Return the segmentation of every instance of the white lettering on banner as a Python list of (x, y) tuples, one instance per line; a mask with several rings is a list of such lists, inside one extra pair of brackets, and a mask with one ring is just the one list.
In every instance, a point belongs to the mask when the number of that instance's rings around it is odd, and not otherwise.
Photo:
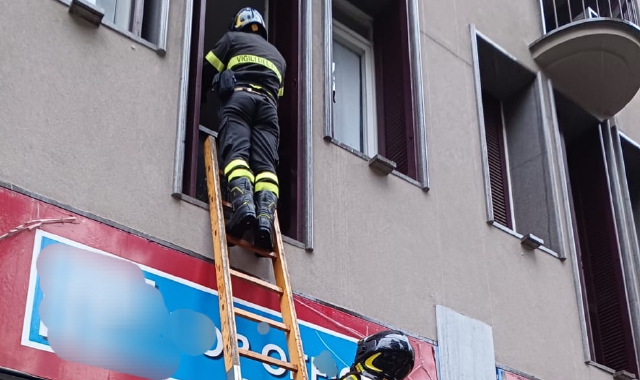
[(238, 334), (237, 333), (238, 339), (238, 347), (239, 349), (243, 349), (250, 350), (250, 345), (249, 341), (244, 335)]
[(219, 329), (217, 327), (216, 329), (216, 345), (214, 349), (205, 352), (204, 355), (208, 357), (213, 358), (219, 357), (222, 353), (223, 348), (222, 339), (222, 335)]
[[(279, 356), (278, 360), (286, 361), (286, 355), (283, 349), (276, 345), (272, 344), (268, 344), (263, 347), (262, 354), (268, 356), (272, 352), (277, 352)], [(274, 368), (270, 365), (263, 363), (263, 367), (271, 374), (275, 376), (281, 376), (286, 372), (286, 368)]]
[[(222, 339), (222, 335), (219, 329), (216, 327), (216, 345), (214, 349), (205, 352), (204, 355), (211, 358), (215, 358), (219, 357), (222, 353), (223, 348)], [(250, 345), (249, 340), (245, 336), (241, 334), (237, 334), (238, 338), (238, 347), (241, 349), (245, 349), (250, 350)]]

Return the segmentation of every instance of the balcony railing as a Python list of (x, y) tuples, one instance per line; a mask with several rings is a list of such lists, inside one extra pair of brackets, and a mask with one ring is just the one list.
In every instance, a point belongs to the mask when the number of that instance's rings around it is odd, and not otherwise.
[(628, 21), (638, 26), (639, 14), (636, 0), (541, 0), (543, 8), (544, 18), (545, 34), (565, 25), (585, 19), (600, 18), (610, 18)]

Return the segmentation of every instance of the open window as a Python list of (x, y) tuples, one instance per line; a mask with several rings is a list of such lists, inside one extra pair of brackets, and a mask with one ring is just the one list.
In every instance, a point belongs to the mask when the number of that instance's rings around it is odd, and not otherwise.
[(371, 21), (364, 15), (362, 23), (362, 35), (356, 32), (357, 28), (352, 28), (333, 19), (333, 40), (334, 104), (333, 120), (334, 130), (334, 138), (352, 148), (369, 156), (374, 156), (377, 152), (377, 136), (375, 107), (374, 68), (373, 44), (371, 40)]
[(379, 155), (395, 163), (397, 173), (418, 181), (426, 182), (426, 157), (424, 153), (424, 124), (416, 115), (423, 105), (416, 99), (415, 93), (421, 91), (421, 79), (414, 79), (420, 72), (416, 65), (419, 60), (418, 38), (412, 38), (413, 21), (409, 16), (409, 9), (413, 4), (411, 0), (325, 0), (325, 11), (331, 23), (324, 31), (331, 29), (331, 45), (326, 47), (332, 57), (330, 70), (325, 69), (331, 77), (331, 95), (327, 105), (331, 121), (325, 130), (325, 138), (369, 158)]
[(551, 177), (550, 163), (545, 136), (545, 128), (540, 83), (535, 75), (517, 62), (514, 58), (479, 33), (472, 29), (477, 61), (476, 78), (481, 134), (484, 138), (482, 145), (487, 205), (487, 222), (520, 236), (536, 236), (535, 243), (542, 244), (541, 249), (560, 256), (561, 245), (557, 211)]
[(216, 136), (218, 128), (218, 106), (216, 97), (202, 92), (201, 83), (201, 75), (204, 56), (226, 31), (237, 11), (243, 7), (253, 7), (263, 14), (268, 27), (269, 41), (277, 47), (287, 62), (284, 85), (284, 96), (280, 99), (278, 111), (280, 128), (279, 162), (278, 173), (280, 185), (280, 197), (278, 211), (282, 234), (298, 241), (302, 240), (302, 182), (301, 177), (302, 163), (302, 130), (300, 110), (300, 36), (301, 0), (259, 0), (216, 2), (208, 2), (204, 0), (193, 0), (193, 12), (189, 64), (188, 70), (189, 80), (187, 92), (188, 98), (185, 114), (186, 124), (184, 139), (184, 160), (181, 168), (180, 183), (174, 186), (182, 189), (178, 195), (207, 203), (206, 177), (204, 166), (203, 144), (209, 135)]
[[(568, 187), (579, 272), (591, 360), (616, 371), (624, 370), (638, 375), (638, 368), (628, 293), (628, 285), (625, 279), (627, 272), (622, 254), (621, 231), (617, 221), (621, 215), (616, 215), (615, 198), (616, 189), (613, 158), (607, 151), (612, 151), (610, 133), (607, 123), (601, 123), (559, 92), (554, 92), (560, 136), (566, 160), (566, 170), (568, 174)], [(636, 168), (638, 155), (631, 146), (623, 143), (622, 147), (625, 163), (629, 168)], [(637, 176), (631, 175), (628, 180), (630, 192), (634, 192), (637, 185)]]
[(95, 4), (104, 10), (103, 22), (110, 25), (121, 31), (143, 39), (163, 49), (166, 34), (168, 11), (168, 0), (96, 0)]

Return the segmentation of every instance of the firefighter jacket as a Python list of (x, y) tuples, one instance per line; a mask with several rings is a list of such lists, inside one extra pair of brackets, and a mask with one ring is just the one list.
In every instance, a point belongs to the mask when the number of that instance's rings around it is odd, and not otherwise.
[(225, 70), (230, 70), (234, 73), (237, 86), (250, 86), (261, 89), (275, 99), (283, 95), (284, 76), (286, 68), (286, 63), (279, 51), (259, 34), (235, 31), (227, 31), (211, 51), (206, 54), (203, 69), (203, 91), (207, 91), (211, 86), (214, 75)]

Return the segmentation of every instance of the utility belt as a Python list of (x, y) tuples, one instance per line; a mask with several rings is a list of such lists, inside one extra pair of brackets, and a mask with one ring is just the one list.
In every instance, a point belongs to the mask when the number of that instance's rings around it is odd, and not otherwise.
[(259, 86), (255, 85), (249, 85), (247, 86), (242, 85), (234, 87), (234, 91), (243, 91), (260, 95), (265, 97), (269, 99), (274, 105), (278, 103), (277, 102), (275, 98), (269, 91), (265, 90)]
[(243, 91), (260, 95), (268, 99), (272, 104), (277, 105), (277, 99), (272, 93), (260, 86), (253, 84), (238, 84), (234, 74), (232, 70), (225, 70), (215, 75), (213, 83), (213, 89), (218, 95), (221, 100), (224, 101), (228, 100), (232, 93), (238, 91)]

